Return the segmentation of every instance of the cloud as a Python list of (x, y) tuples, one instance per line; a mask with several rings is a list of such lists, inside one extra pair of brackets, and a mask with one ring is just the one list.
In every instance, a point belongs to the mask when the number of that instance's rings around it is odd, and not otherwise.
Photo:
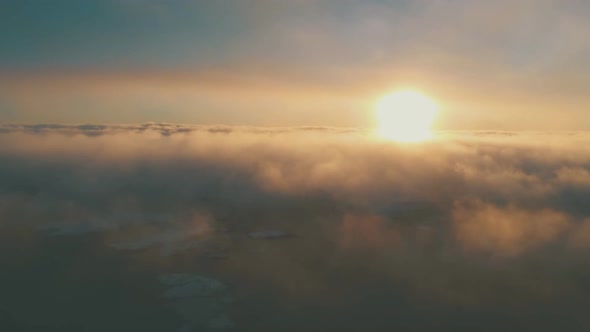
[[(589, 194), (590, 134), (582, 132), (560, 133), (534, 132), (441, 132), (435, 141), (407, 145), (380, 140), (363, 130), (322, 127), (294, 127), (276, 128), (184, 125), (149, 123), (138, 125), (4, 125), (0, 127), (0, 228), (27, 227), (49, 237), (95, 236), (110, 250), (136, 257), (147, 265), (166, 266), (221, 258), (224, 272), (244, 280), (256, 280), (291, 298), (329, 306), (332, 300), (361, 305), (361, 297), (350, 283), (373, 280), (373, 286), (397, 299), (409, 299), (404, 309), (417, 314), (417, 304), (459, 306), (484, 312), (528, 309), (532, 300), (539, 310), (557, 310), (556, 303), (572, 297), (584, 302), (585, 286), (580, 282), (590, 244), (587, 199)], [(271, 230), (289, 233), (292, 237), (269, 242), (250, 239), (247, 234)], [(529, 319), (543, 319), (531, 312)], [(333, 294), (335, 300), (317, 294)], [(35, 246), (34, 237), (25, 244)]]
[(340, 232), (341, 244), (344, 249), (359, 249), (363, 250), (367, 248), (380, 248), (389, 247), (397, 245), (401, 242), (401, 235), (393, 228), (388, 229), (387, 222), (384, 218), (377, 216), (365, 216), (345, 215), (343, 217)]
[[(541, 243), (546, 240), (538, 225), (519, 220), (536, 219), (543, 225), (545, 218), (562, 220), (556, 223), (561, 226), (569, 218), (581, 218), (590, 213), (581, 200), (589, 191), (590, 151), (579, 144), (590, 139), (586, 133), (563, 133), (453, 132), (441, 133), (439, 140), (416, 145), (403, 145), (377, 140), (366, 131), (325, 127), (293, 127), (277, 128), (181, 125), (160, 123), (148, 123), (140, 125), (5, 125), (0, 127), (0, 153), (3, 182), (0, 193), (11, 202), (4, 207), (5, 215), (16, 213), (13, 206), (30, 205), (23, 214), (42, 214), (51, 212), (56, 220), (78, 219), (84, 215), (119, 223), (113, 215), (124, 215), (129, 219), (137, 219), (151, 210), (149, 220), (170, 214), (171, 209), (178, 214), (190, 215), (189, 205), (220, 213), (227, 204), (241, 209), (254, 202), (266, 206), (304, 201), (306, 197), (318, 197), (335, 206), (352, 230), (356, 224), (350, 216), (363, 212), (371, 220), (389, 220), (410, 202), (426, 205), (409, 209), (441, 210), (457, 222), (440, 221), (463, 235), (481, 231), (491, 237), (488, 244), (476, 240), (484, 249), (497, 245), (500, 250), (521, 252), (520, 243), (526, 240)], [(514, 229), (497, 226), (511, 234), (489, 234), (497, 219), (504, 220), (505, 225), (522, 225)], [(466, 201), (479, 202), (468, 208), (458, 203)], [(508, 236), (506, 244), (499, 237)]]
[(453, 210), (453, 218), (456, 237), (467, 250), (490, 252), (502, 255), (517, 255), (529, 250), (533, 250), (551, 241), (568, 229), (569, 219), (567, 215), (552, 210), (544, 209), (528, 211), (511, 206), (503, 208), (479, 202), (474, 202), (466, 205), (460, 204)]
[(579, 224), (578, 228), (571, 234), (571, 238), (570, 243), (574, 248), (581, 249), (587, 249), (590, 245), (590, 219), (586, 218), (583, 222)]

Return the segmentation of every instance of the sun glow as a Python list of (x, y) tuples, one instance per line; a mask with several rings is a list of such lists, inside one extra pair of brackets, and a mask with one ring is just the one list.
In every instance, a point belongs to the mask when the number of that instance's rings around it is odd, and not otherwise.
[(437, 104), (430, 98), (414, 90), (402, 90), (383, 97), (378, 101), (375, 110), (377, 122), (377, 135), (383, 138), (400, 142), (419, 142), (428, 140), (433, 137), (431, 127), (434, 121), (438, 108)]

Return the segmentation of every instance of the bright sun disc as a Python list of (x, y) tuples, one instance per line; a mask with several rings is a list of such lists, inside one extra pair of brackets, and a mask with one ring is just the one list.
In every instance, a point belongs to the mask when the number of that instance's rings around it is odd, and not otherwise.
[(376, 105), (377, 133), (380, 137), (400, 142), (418, 142), (428, 140), (432, 138), (431, 127), (434, 121), (438, 108), (437, 104), (431, 99), (424, 95), (414, 90), (402, 90), (381, 98)]

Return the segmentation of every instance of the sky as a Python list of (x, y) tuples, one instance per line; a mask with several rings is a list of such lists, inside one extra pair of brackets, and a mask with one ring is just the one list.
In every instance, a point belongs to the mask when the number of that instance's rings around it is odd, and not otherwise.
[(437, 101), (442, 110), (435, 125), (436, 129), (447, 130), (497, 129), (502, 130), (590, 130), (588, 117), (590, 77), (590, 4), (582, 0), (508, 0), (488, 1), (447, 0), (370, 0), (366, 1), (334, 0), (245, 0), (241, 1), (159, 0), (3, 0), (0, 6), (0, 123), (40, 123), (129, 123), (160, 122), (207, 125), (372, 127), (374, 104), (379, 97), (401, 88), (416, 88)]
[[(412, 145), (372, 139), (361, 130), (343, 128), (214, 126), (151, 123), (124, 125), (0, 125), (0, 264), (6, 269), (0, 276), (0, 327), (8, 331), (106, 331), (301, 331), (305, 326), (322, 331), (519, 331), (588, 331), (590, 228), (590, 133), (582, 132), (447, 131), (444, 138)], [(171, 272), (222, 281), (233, 301), (219, 306), (199, 285), (171, 290), (157, 282)], [(207, 315), (221, 309), (236, 329), (181, 328), (183, 324), (207, 323)], [(170, 305), (161, 292), (173, 292), (184, 300)], [(275, 240), (263, 239), (268, 232), (288, 235)]]

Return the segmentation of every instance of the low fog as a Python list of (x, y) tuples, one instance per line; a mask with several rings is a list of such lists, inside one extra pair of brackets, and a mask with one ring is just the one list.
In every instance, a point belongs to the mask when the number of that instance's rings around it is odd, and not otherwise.
[[(17, 266), (12, 254), (27, 257), (44, 250), (49, 243), (64, 243), (82, 238), (93, 243), (93, 250), (79, 252), (78, 261), (107, 256), (125, 260), (123, 271), (200, 272), (223, 280), (238, 299), (233, 305), (237, 313), (231, 314), (236, 330), (327, 331), (348, 328), (355, 330), (445, 331), (588, 330), (590, 322), (584, 312), (588, 304), (590, 267), (586, 259), (590, 249), (590, 135), (582, 132), (441, 132), (430, 142), (403, 144), (382, 140), (363, 130), (322, 127), (267, 128), (257, 127), (195, 126), (149, 123), (141, 125), (0, 125), (0, 227), (3, 231), (3, 262)], [(0, 308), (15, 322), (26, 318), (6, 300)], [(37, 313), (33, 320), (50, 322)], [(257, 302), (258, 309), (244, 309)]]

